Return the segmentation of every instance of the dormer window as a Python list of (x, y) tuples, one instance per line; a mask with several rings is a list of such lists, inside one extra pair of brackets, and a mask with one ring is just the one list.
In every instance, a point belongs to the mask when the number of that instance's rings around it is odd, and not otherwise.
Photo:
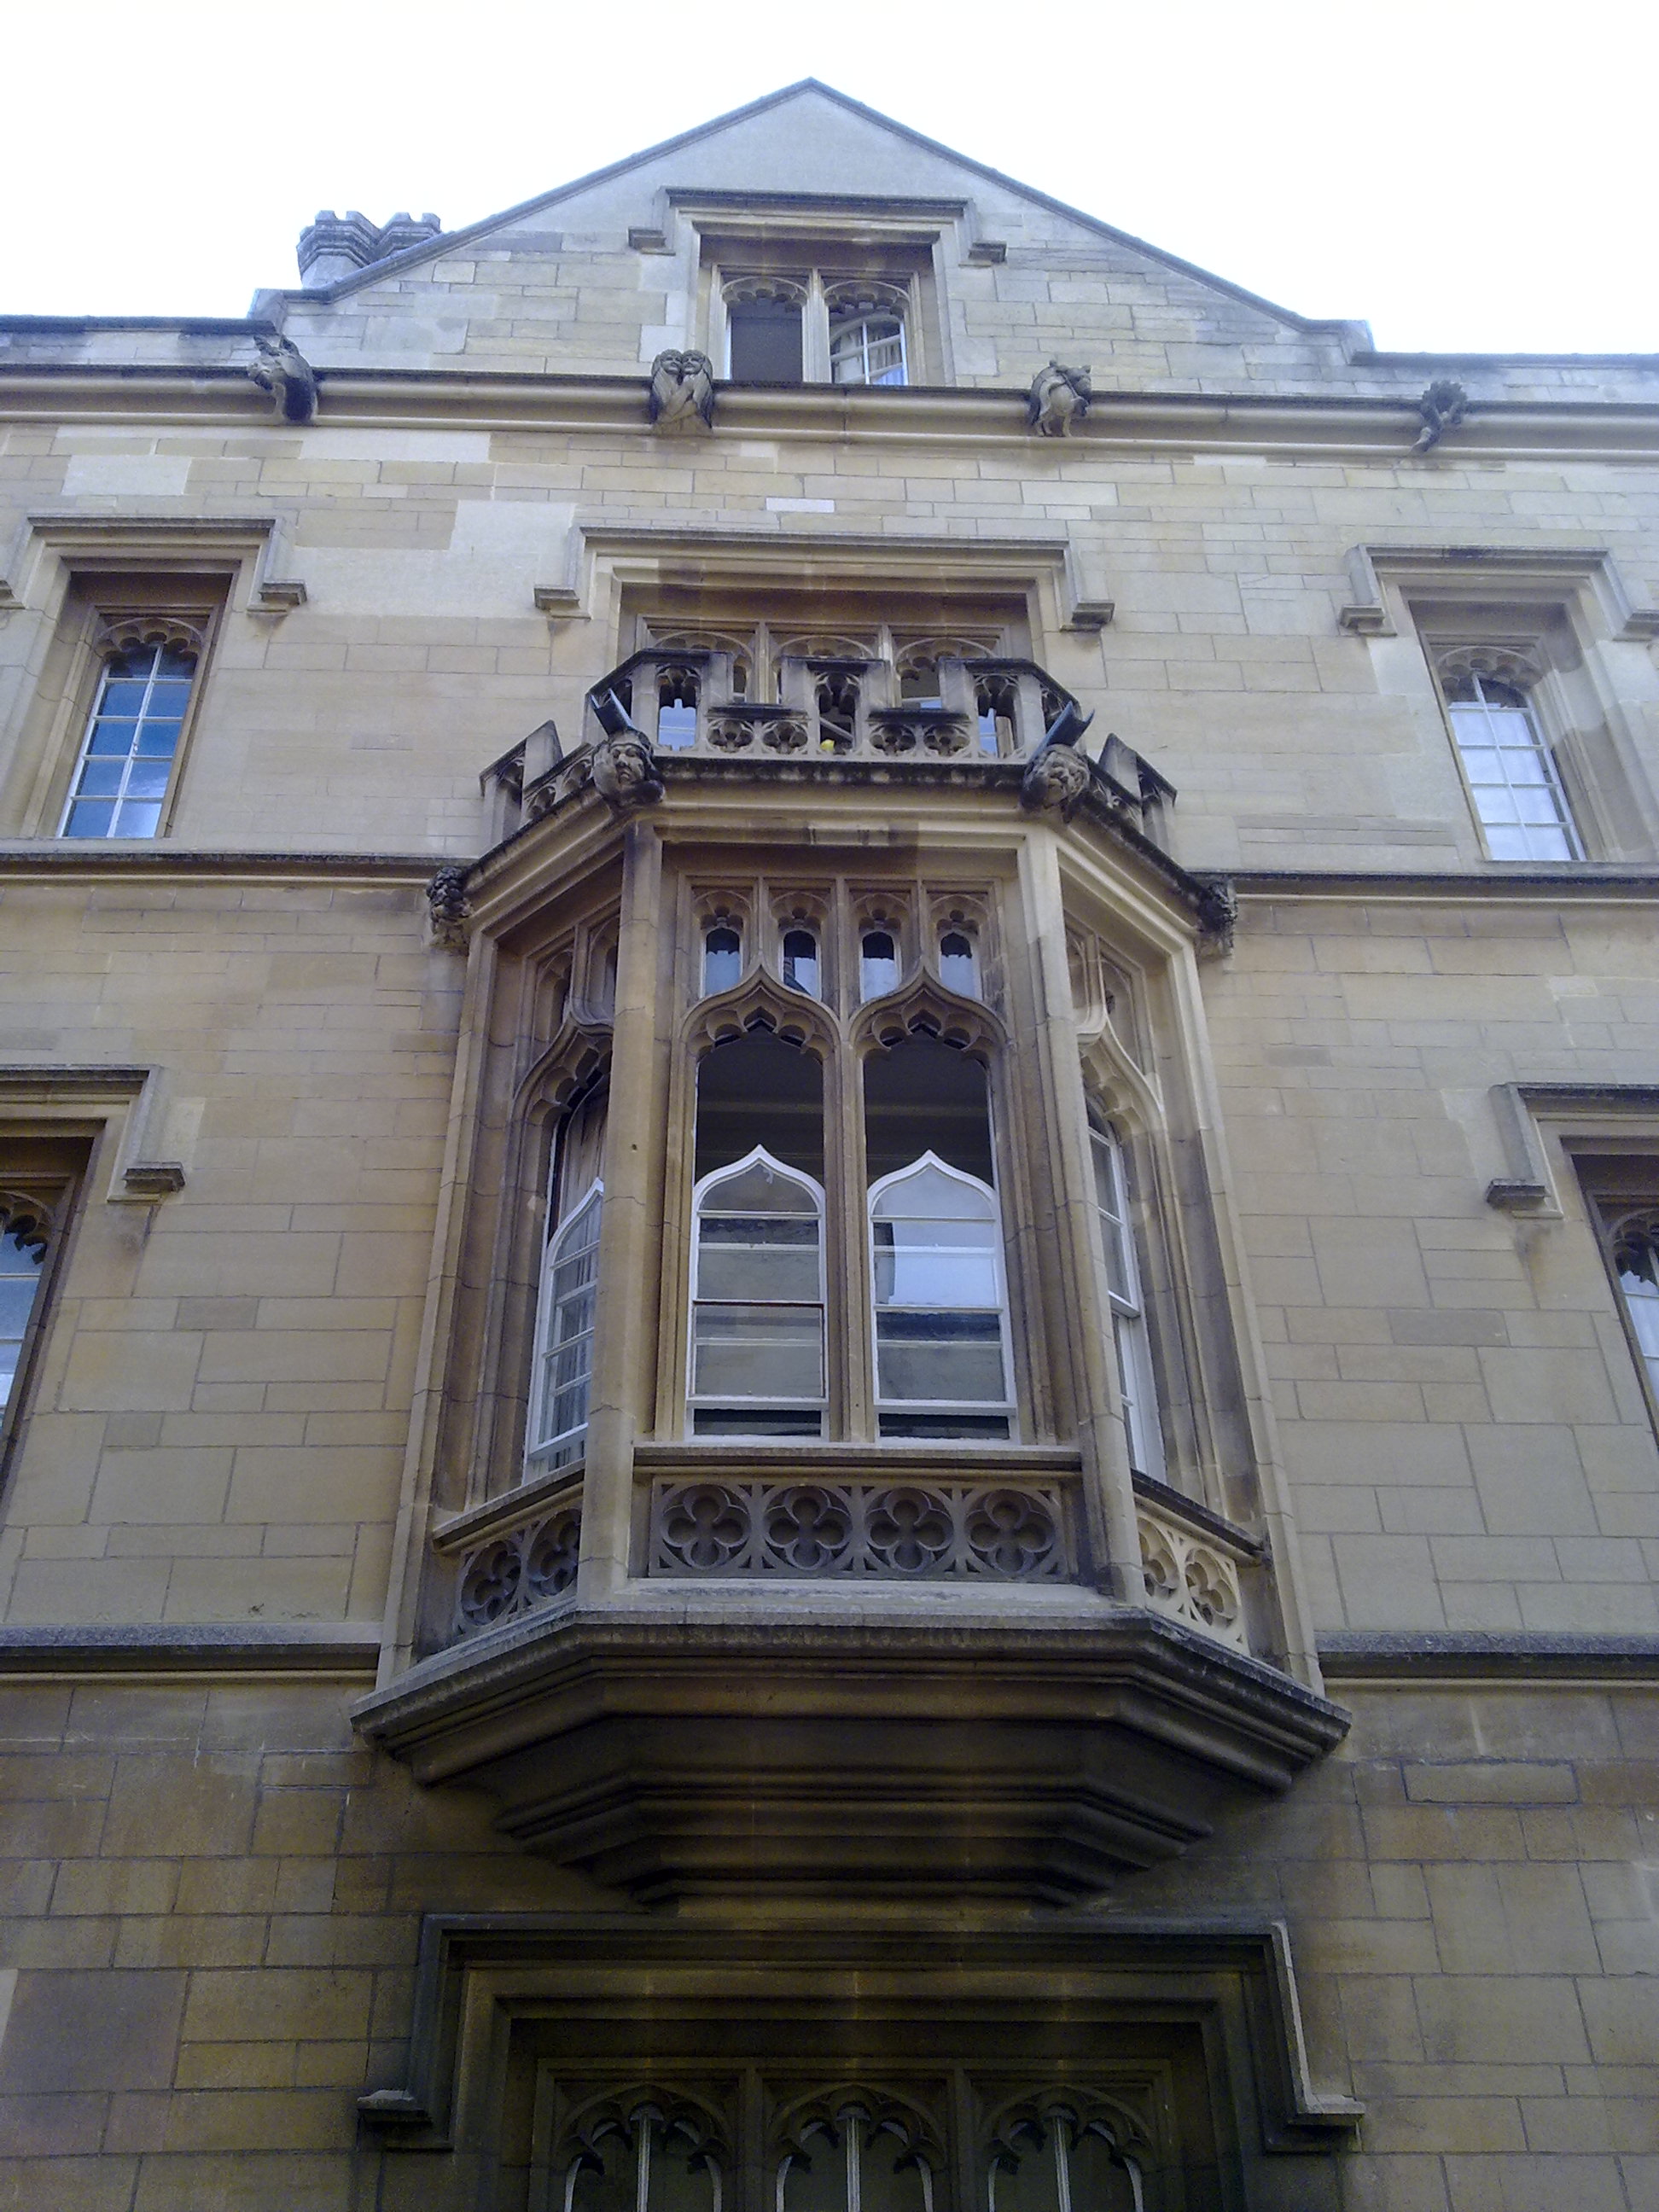
[(726, 272), (716, 298), (724, 315), (726, 374), (734, 382), (777, 385), (902, 386), (910, 381), (917, 277), (905, 274), (902, 259), (893, 278), (871, 275), (849, 276), (813, 266), (772, 267)]

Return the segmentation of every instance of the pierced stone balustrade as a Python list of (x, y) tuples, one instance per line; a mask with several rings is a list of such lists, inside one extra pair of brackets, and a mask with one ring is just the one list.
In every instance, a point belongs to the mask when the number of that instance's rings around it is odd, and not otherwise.
[(580, 1543), (581, 1506), (580, 1488), (566, 1483), (550, 1494), (545, 1486), (530, 1486), (527, 1493), (511, 1494), (459, 1517), (434, 1535), (434, 1549), (456, 1564), (454, 1604), (448, 1635), (460, 1639), (550, 1606), (574, 1589)]
[(649, 1571), (653, 1575), (929, 1580), (1067, 1581), (1075, 1574), (1066, 1485), (1052, 1479), (899, 1480), (886, 1478), (824, 1480), (657, 1478), (653, 1486)]

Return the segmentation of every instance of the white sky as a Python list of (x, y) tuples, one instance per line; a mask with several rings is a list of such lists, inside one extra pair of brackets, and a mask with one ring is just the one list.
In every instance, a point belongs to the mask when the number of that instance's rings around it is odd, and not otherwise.
[(0, 0), (0, 95), (9, 211), (0, 245), (0, 313), (245, 313), (255, 288), (295, 284), (296, 235), (318, 208), (434, 210), (455, 228), (811, 74), (940, 141), (1303, 313), (1367, 319), (1383, 349), (1659, 352), (1659, 259), (1654, 243), (1659, 3), (1646, 0), (1126, 0), (1042, 6), (1006, 0), (830, 0), (819, 8), (660, 0)]

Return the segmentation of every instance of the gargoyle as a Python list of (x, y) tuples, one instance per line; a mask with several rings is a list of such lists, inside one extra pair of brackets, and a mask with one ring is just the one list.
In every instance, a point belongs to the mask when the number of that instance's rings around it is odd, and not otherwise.
[(1433, 449), (1447, 430), (1456, 428), (1465, 419), (1469, 400), (1465, 388), (1455, 380), (1444, 379), (1431, 382), (1415, 404), (1422, 428), (1412, 450), (1419, 454)]
[(1068, 820), (1095, 778), (1093, 765), (1079, 743), (1094, 719), (1068, 700), (1048, 728), (1043, 742), (1031, 759), (1021, 783), (1020, 805), (1030, 812), (1056, 808)]
[(664, 785), (655, 763), (653, 748), (646, 735), (633, 723), (613, 691), (593, 700), (594, 711), (605, 734), (590, 753), (592, 785), (607, 802), (618, 812), (655, 803), (663, 795)]
[(1092, 395), (1089, 369), (1073, 369), (1053, 361), (1033, 379), (1028, 398), (1028, 425), (1040, 434), (1054, 437), (1068, 435), (1073, 424), (1086, 417)]
[(318, 393), (316, 380), (311, 366), (287, 337), (258, 341), (260, 357), (247, 371), (252, 381), (271, 395), (274, 410), (278, 419), (292, 423), (308, 423), (316, 413)]
[(711, 428), (715, 401), (714, 368), (709, 357), (700, 352), (668, 349), (659, 353), (652, 362), (648, 402), (649, 421), (661, 431), (689, 429), (697, 420)]

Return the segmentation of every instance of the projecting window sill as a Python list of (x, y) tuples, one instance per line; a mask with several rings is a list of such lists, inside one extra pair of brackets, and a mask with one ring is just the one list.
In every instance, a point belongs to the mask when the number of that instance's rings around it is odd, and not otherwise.
[(430, 1539), (434, 1549), (443, 1555), (461, 1551), (505, 1529), (514, 1528), (541, 1508), (560, 1498), (566, 1491), (580, 1491), (584, 1465), (580, 1460), (543, 1472), (490, 1498), (434, 1522)]

